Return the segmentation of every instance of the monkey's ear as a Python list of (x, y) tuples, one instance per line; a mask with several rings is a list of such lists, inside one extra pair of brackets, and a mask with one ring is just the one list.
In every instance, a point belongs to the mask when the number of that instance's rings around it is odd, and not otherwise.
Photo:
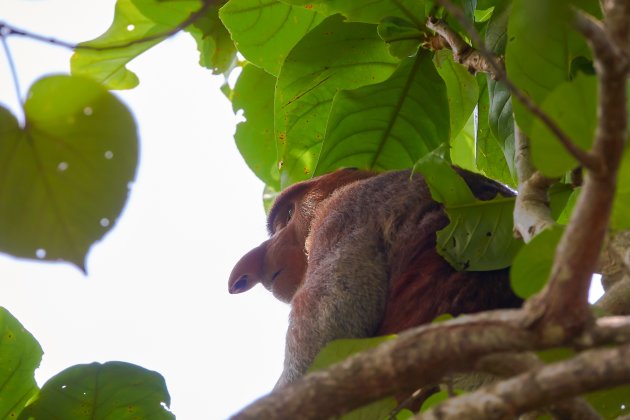
[(258, 247), (253, 249), (246, 254), (237, 262), (230, 275), (228, 283), (228, 290), (230, 294), (243, 293), (262, 281), (262, 270), (263, 262), (266, 250), (266, 241)]

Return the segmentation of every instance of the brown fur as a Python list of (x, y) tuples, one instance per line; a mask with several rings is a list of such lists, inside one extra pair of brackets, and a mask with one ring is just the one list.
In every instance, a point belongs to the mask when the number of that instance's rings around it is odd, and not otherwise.
[[(319, 350), (332, 339), (368, 337), (398, 332), (431, 321), (443, 312), (455, 315), (520, 305), (520, 301), (509, 288), (507, 269), (489, 272), (457, 272), (435, 251), (436, 231), (447, 225), (448, 220), (439, 203), (433, 201), (422, 176), (405, 171), (379, 174), (356, 170), (341, 170), (291, 187), (279, 195), (269, 215), (268, 224), (271, 238), (244, 256), (236, 265), (229, 279), (230, 293), (241, 293), (260, 281), (282, 301), (290, 301), (292, 306), (285, 358), (285, 369), (277, 386), (289, 383), (303, 374)], [(509, 190), (481, 176), (457, 169), (479, 199), (490, 199), (498, 193), (512, 195)], [(293, 215), (289, 218), (289, 209), (293, 209)]]

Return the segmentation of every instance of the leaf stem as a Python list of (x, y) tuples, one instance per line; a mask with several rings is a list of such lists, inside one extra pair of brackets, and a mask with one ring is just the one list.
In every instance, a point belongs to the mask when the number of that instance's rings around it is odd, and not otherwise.
[(19, 80), (15, 63), (6, 39), (7, 34), (5, 29), (0, 22), (0, 39), (6, 56), (14, 86), (16, 95), (20, 106), (24, 113), (24, 100), (21, 91)]

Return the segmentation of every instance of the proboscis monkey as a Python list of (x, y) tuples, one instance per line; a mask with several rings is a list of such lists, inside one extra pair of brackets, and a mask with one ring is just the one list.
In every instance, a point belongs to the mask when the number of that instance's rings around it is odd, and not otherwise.
[[(233, 269), (229, 281), (229, 293), (242, 293), (260, 282), (279, 299), (292, 305), (287, 336), (284, 369), (276, 387), (288, 384), (303, 375), (319, 351), (330, 341), (341, 338), (362, 338), (394, 333), (428, 322), (444, 312), (456, 315), (493, 309), (519, 306), (522, 302), (510, 289), (507, 269), (482, 272), (457, 272), (436, 251), (436, 232), (448, 224), (448, 219), (439, 203), (434, 201), (422, 176), (405, 171), (377, 174), (361, 170), (345, 169), (293, 185), (278, 196), (268, 216), (269, 239), (243, 256)], [(482, 176), (456, 168), (478, 199), (486, 200), (498, 195), (513, 196), (509, 189)]]

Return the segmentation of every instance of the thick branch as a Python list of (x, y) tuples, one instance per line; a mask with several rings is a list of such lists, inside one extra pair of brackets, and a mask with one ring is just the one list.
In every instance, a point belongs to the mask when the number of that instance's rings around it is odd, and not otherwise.
[(468, 371), (477, 359), (485, 354), (513, 350), (530, 350), (536, 341), (535, 336), (524, 328), (525, 320), (520, 310), (505, 310), (465, 317), (443, 323), (421, 326), (403, 333), (396, 339), (350, 358), (328, 369), (305, 376), (288, 387), (281, 389), (258, 401), (235, 415), (235, 419), (275, 419), (290, 418), (311, 419), (327, 418), (391, 395), (410, 392), (423, 386), (437, 383), (445, 374)]
[(446, 401), (423, 415), (416, 417), (422, 419), (461, 419), (464, 414), (466, 419), (491, 419), (514, 418), (531, 410), (551, 404), (563, 399), (598, 389), (607, 388), (630, 382), (630, 345), (626, 344), (617, 348), (592, 350), (586, 351), (569, 360), (552, 364), (482, 388), (477, 391)]
[[(545, 364), (533, 353), (509, 353), (505, 354), (495, 354), (483, 357), (478, 362), (476, 368), (481, 371), (490, 373), (498, 377), (506, 378), (542, 368)], [(546, 408), (556, 417), (561, 419), (566, 418), (574, 419), (593, 420), (601, 418), (594, 409), (584, 400), (578, 397), (574, 397), (561, 401), (556, 402)]]
[[(423, 386), (438, 383), (444, 376), (452, 373), (473, 371), (480, 358), (494, 353), (537, 350), (570, 343), (549, 341), (544, 337), (531, 331), (530, 318), (524, 310), (503, 310), (462, 317), (448, 322), (417, 327), (402, 334), (396, 339), (354, 356), (325, 370), (309, 374), (288, 387), (279, 390), (259, 400), (235, 415), (235, 419), (282, 419), (287, 418), (318, 419), (340, 414), (387, 396), (413, 391)], [(576, 343), (583, 346), (630, 342), (630, 316), (599, 319), (593, 329), (579, 337)]]
[[(547, 306), (544, 318), (548, 323), (546, 328), (548, 332), (556, 325), (561, 325), (567, 333), (574, 332), (584, 327), (591, 317), (588, 301), (588, 293), (592, 274), (596, 268), (607, 229), (616, 186), (616, 177), (627, 133), (626, 90), (628, 64), (624, 56), (619, 54), (620, 49), (616, 47), (615, 42), (598, 23), (582, 14), (577, 14), (578, 27), (587, 38), (593, 50), (599, 86), (598, 93), (598, 125), (596, 130), (593, 152), (605, 166), (598, 171), (587, 173), (583, 188), (566, 230), (557, 248), (550, 280), (544, 293)], [(630, 18), (625, 21), (625, 25), (630, 25)]]
[(430, 29), (437, 33), (448, 45), (453, 52), (453, 59), (467, 68), (470, 73), (482, 72), (491, 74), (495, 79), (498, 77), (494, 68), (487, 58), (469, 45), (454, 31), (443, 21), (430, 17), (426, 25)]

